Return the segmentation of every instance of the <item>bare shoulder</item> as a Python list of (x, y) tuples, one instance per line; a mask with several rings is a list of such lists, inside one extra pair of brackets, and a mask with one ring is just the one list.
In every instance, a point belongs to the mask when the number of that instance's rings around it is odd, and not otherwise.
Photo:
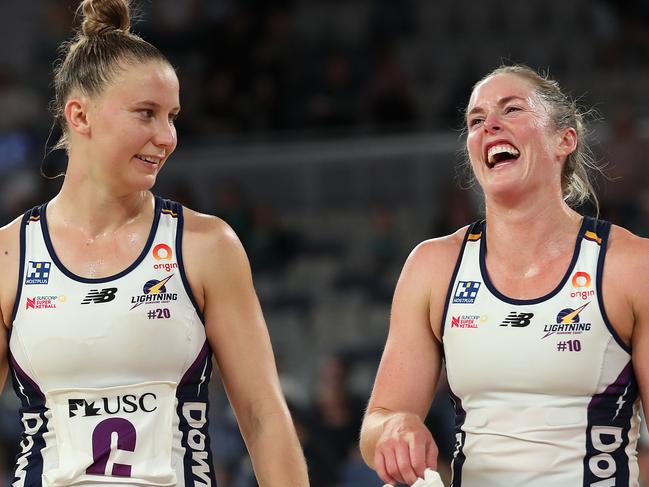
[(197, 251), (201, 250), (212, 252), (218, 250), (219, 254), (223, 252), (233, 251), (241, 247), (240, 241), (236, 234), (228, 224), (220, 218), (215, 216), (198, 212), (185, 207), (183, 210), (184, 220), (184, 230), (185, 237), (183, 245), (188, 246)]
[(22, 215), (21, 215), (8, 224), (0, 228), (0, 248), (4, 250), (12, 246), (19, 249), (20, 244), (19, 240), (20, 228), (22, 219)]
[(468, 227), (463, 227), (454, 233), (442, 237), (425, 240), (415, 247), (408, 258), (404, 270), (409, 268), (418, 273), (422, 273), (430, 277), (433, 286), (439, 281), (447, 285), (454, 268)]
[(425, 261), (443, 259), (454, 254), (457, 255), (462, 244), (467, 230), (467, 226), (461, 228), (452, 234), (441, 237), (426, 240), (417, 245), (410, 256)]
[(0, 267), (3, 271), (0, 274), (0, 307), (2, 311), (2, 316), (8, 319), (11, 315), (17, 291), (17, 284), (20, 261), (20, 232), (22, 215), (0, 229)]
[(638, 293), (644, 295), (649, 289), (649, 280), (638, 278), (649, 274), (649, 239), (640, 237), (621, 227), (613, 225), (610, 232), (604, 278), (607, 280), (612, 279), (616, 285), (627, 291), (629, 296)]
[(417, 245), (407, 259), (398, 282), (394, 299), (395, 303), (426, 303), (426, 308), (430, 311), (430, 323), (439, 323), (447, 289), (455, 267), (466, 232), (466, 226), (452, 234), (443, 237), (426, 240)]
[(607, 255), (607, 260), (612, 261), (616, 264), (616, 271), (622, 271), (628, 270), (635, 273), (643, 269), (649, 269), (649, 239), (638, 236), (624, 228), (613, 225), (610, 232)]
[[(246, 253), (238, 237), (232, 228), (221, 218), (184, 208), (183, 212), (184, 216), (183, 255), (186, 266), (190, 274), (202, 276), (200, 281), (214, 283), (219, 276), (225, 279), (231, 278), (233, 273), (249, 273), (249, 265)], [(216, 268), (220, 269), (218, 273), (213, 272)]]

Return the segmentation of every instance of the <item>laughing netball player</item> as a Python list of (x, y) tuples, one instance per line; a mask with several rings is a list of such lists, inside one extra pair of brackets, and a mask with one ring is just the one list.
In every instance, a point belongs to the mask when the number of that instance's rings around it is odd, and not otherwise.
[(485, 194), (486, 218), (449, 236), (421, 243), (408, 258), (395, 293), (389, 335), (363, 426), (361, 445), (364, 458), (386, 482), (414, 482), (426, 466), (435, 468), (437, 449), (422, 421), (430, 405), (444, 358), (456, 411), (456, 444), (452, 469), (454, 487), (517, 487), (638, 486), (637, 451), (639, 402), (649, 403), (649, 242), (608, 223), (580, 215), (569, 206), (587, 198), (590, 185), (587, 178), (582, 116), (556, 84), (526, 67), (512, 66), (496, 69), (474, 86), (467, 110), (467, 152), (473, 171)]
[(33, 209), (0, 231), (0, 307), (2, 314), (2, 359), (9, 367), (16, 393), (22, 401), (21, 416), (24, 431), (12, 485), (17, 487), (56, 486), (215, 486), (208, 429), (208, 384), (214, 355), (251, 456), (260, 486), (307, 486), (306, 469), (287, 408), (281, 394), (268, 335), (253, 287), (247, 258), (236, 236), (224, 222), (153, 195), (149, 191), (177, 143), (174, 120), (179, 111), (179, 80), (167, 59), (153, 46), (129, 32), (129, 13), (127, 0), (84, 0), (81, 5), (84, 18), (80, 32), (66, 47), (66, 55), (55, 71), (55, 112), (65, 134), (59, 145), (67, 150), (68, 164), (62, 190), (51, 202)]

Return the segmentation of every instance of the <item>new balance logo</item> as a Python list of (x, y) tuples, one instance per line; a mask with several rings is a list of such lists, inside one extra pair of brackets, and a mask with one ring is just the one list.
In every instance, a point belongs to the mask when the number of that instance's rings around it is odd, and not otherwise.
[(508, 316), (503, 321), (499, 326), (523, 327), (527, 327), (531, 322), (531, 320), (534, 315), (533, 313), (524, 313), (510, 312)]
[(84, 299), (81, 304), (88, 304), (92, 303), (99, 304), (109, 302), (115, 299), (115, 295), (118, 289), (116, 288), (105, 288), (100, 290), (94, 289), (89, 292)]

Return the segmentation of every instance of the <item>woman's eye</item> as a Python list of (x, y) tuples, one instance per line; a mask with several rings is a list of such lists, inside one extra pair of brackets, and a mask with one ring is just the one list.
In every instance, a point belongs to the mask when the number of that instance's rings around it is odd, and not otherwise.
[(477, 125), (481, 123), (484, 120), (481, 118), (474, 118), (469, 120), (469, 126), (472, 127)]
[(521, 109), (520, 107), (514, 106), (509, 106), (505, 108), (505, 113), (510, 113), (516, 111), (520, 111)]
[(152, 118), (154, 114), (153, 110), (149, 109), (144, 109), (140, 110), (140, 112), (145, 118)]

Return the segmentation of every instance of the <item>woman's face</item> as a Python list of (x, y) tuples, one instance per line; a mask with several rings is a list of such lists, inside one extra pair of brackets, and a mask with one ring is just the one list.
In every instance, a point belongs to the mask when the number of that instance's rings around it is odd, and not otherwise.
[(467, 110), (467, 149), (474, 173), (487, 197), (520, 197), (541, 188), (553, 188), (561, 192), (561, 172), (565, 155), (565, 132), (554, 128), (547, 105), (536, 92), (532, 83), (523, 77), (509, 73), (503, 73), (487, 78), (474, 89)]
[(156, 176), (177, 145), (177, 138), (174, 120), (179, 111), (179, 83), (175, 72), (168, 64), (157, 61), (142, 63), (127, 63), (100, 95), (90, 100), (88, 112), (89, 138), (92, 161), (87, 161), (91, 173), (108, 182), (121, 192), (137, 191), (151, 188), (155, 182)]

